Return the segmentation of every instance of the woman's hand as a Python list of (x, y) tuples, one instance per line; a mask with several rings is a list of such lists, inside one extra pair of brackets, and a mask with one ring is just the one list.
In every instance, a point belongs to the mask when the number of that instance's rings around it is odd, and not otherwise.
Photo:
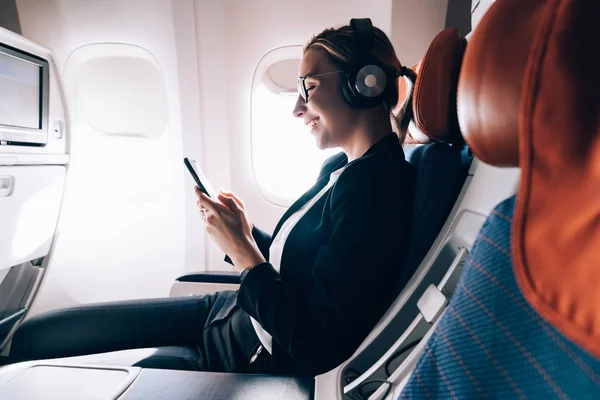
[(198, 199), (197, 203), (206, 223), (206, 231), (213, 239), (222, 251), (228, 254), (236, 268), (240, 271), (266, 261), (260, 252), (252, 235), (252, 225), (248, 221), (243, 201), (232, 193), (221, 190), (216, 201), (210, 198), (200, 191), (198, 187), (195, 187), (195, 192)]

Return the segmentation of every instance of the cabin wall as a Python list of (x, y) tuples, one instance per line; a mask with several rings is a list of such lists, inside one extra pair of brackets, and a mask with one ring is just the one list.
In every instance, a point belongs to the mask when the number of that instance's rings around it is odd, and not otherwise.
[[(197, 66), (178, 61), (181, 54), (196, 52), (192, 1), (147, 0), (143, 1), (97, 0), (49, 0), (41, 2), (34, 0), (18, 0), (17, 4), (23, 35), (52, 49), (62, 77), (71, 123), (70, 140), (71, 156), (58, 232), (48, 271), (30, 315), (56, 308), (92, 302), (167, 296), (174, 279), (186, 272), (186, 213), (193, 208), (191, 183), (183, 168), (183, 129), (199, 133), (198, 92), (192, 85), (197, 78)], [(96, 100), (91, 93), (78, 91), (84, 84), (92, 88), (97, 95), (108, 96), (118, 104), (122, 96), (140, 99), (139, 94), (127, 92), (132, 81), (140, 91), (153, 87), (147, 96), (165, 100), (159, 108), (149, 99), (160, 118), (148, 113), (146, 119), (158, 118), (158, 124), (139, 134), (135, 132), (114, 133), (98, 128), (97, 123), (128, 126), (145, 125), (139, 117), (146, 100), (123, 107), (127, 111), (120, 114), (108, 101), (95, 107), (85, 103)], [(133, 82), (144, 77), (122, 75), (124, 71), (115, 60), (129, 64), (129, 58), (144, 67), (139, 71), (150, 73), (151, 81)], [(93, 76), (81, 77), (92, 73), (87, 62), (102, 54), (110, 65), (108, 69), (96, 68)], [(122, 88), (102, 85), (110, 82), (113, 75), (129, 79)], [(203, 230), (197, 227), (198, 243), (204, 243)], [(102, 113), (112, 110), (105, 121)], [(186, 140), (194, 142), (193, 136), (186, 136)], [(178, 36), (190, 39), (177, 41)]]
[(424, 55), (434, 37), (445, 28), (446, 18), (448, 7), (448, 0), (394, 0), (392, 3), (392, 13), (391, 11), (392, 24), (391, 39), (401, 62), (406, 65), (412, 66), (418, 63)]

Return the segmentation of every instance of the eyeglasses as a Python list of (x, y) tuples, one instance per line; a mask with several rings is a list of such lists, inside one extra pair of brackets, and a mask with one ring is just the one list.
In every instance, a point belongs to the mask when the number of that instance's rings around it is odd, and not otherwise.
[(323, 76), (345, 72), (340, 70), (338, 71), (334, 71), (325, 73), (309, 75), (303, 77), (299, 77), (297, 87), (298, 93), (302, 99), (305, 104), (308, 102), (308, 94), (309, 90), (306, 87), (305, 79), (310, 78)]

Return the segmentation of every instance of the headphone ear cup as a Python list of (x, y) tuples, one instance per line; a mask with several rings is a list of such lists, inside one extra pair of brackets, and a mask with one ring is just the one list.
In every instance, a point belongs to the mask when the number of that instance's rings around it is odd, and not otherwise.
[(362, 97), (371, 98), (377, 98), (385, 91), (387, 84), (387, 78), (386, 74), (381, 67), (373, 64), (367, 64), (358, 70), (355, 80), (355, 86), (358, 92)]
[(387, 88), (390, 83), (388, 81), (388, 75), (377, 63), (369, 62), (371, 63), (360, 64), (351, 69), (349, 73), (344, 74), (341, 80), (341, 86), (343, 95), (349, 105), (355, 108), (370, 108), (378, 106), (382, 103), (387, 92)]

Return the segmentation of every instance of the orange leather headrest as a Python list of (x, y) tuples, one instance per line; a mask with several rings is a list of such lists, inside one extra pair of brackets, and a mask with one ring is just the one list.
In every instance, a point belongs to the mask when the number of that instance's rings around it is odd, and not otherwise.
[[(413, 143), (426, 143), (430, 141), (439, 141), (458, 142), (462, 140), (457, 118), (456, 101), (456, 93), (461, 65), (467, 42), (457, 29), (450, 28), (441, 32), (435, 37), (421, 62), (413, 69), (418, 73), (413, 96), (413, 122), (421, 135), (414, 131), (410, 132)], [(400, 85), (399, 91), (404, 94), (406, 89), (404, 85)]]
[(597, 54), (597, 42), (590, 39), (597, 36), (597, 18), (600, 14), (600, 0), (497, 0), (484, 17), (473, 34), (464, 58), (458, 92), (458, 115), (463, 136), (479, 159), (497, 166), (521, 166), (521, 176), (511, 238), (513, 264), (517, 281), (525, 297), (536, 310), (562, 333), (594, 355), (600, 357), (600, 60)]

